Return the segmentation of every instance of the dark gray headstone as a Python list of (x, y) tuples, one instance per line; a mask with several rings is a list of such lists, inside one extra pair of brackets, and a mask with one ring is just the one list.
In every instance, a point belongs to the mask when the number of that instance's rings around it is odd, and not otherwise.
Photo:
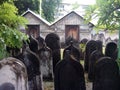
[(40, 36), (35, 39), (38, 40), (39, 49), (41, 49), (43, 47), (45, 40)]
[(95, 71), (95, 79), (93, 83), (93, 90), (120, 90), (119, 85), (120, 82), (119, 77), (119, 69), (117, 64), (115, 60), (114, 60), (109, 57), (103, 57), (99, 59), (96, 64)]
[(88, 39), (85, 38), (81, 40), (80, 43), (82, 44), (86, 44), (88, 40)]
[(38, 54), (38, 42), (35, 38), (31, 37), (29, 38), (30, 40), (29, 44), (28, 42), (29, 47), (27, 47), (24, 53), (23, 62), (26, 66), (27, 67), (27, 71), (29, 84), (28, 86), (30, 90), (42, 90), (42, 80), (41, 75), (40, 64)]
[(105, 55), (112, 58), (112, 59), (116, 60), (117, 58), (117, 53), (118, 55), (117, 48), (118, 50), (117, 45), (115, 42), (110, 42), (106, 45), (105, 50)]
[(102, 51), (103, 47), (103, 42), (99, 40), (96, 40), (97, 44), (97, 49), (98, 51), (103, 52), (103, 49)]
[(40, 59), (40, 65), (41, 73), (44, 81), (45, 80), (53, 80), (53, 67), (52, 63), (53, 65), (52, 58), (52, 53), (51, 49), (46, 46), (45, 46), (39, 50), (38, 55), (39, 53), (39, 59), (40, 57), (39, 61)]
[(51, 33), (47, 35), (45, 39), (46, 44), (52, 51), (53, 67), (53, 72), (54, 72), (56, 64), (61, 60), (60, 46), (60, 39), (58, 35), (54, 33)]
[(85, 59), (84, 66), (85, 72), (88, 72), (89, 68), (89, 64), (90, 54), (95, 50), (97, 50), (98, 46), (97, 47), (97, 42), (93, 40), (91, 40), (86, 43), (85, 52), (85, 56), (84, 61)]
[(65, 42), (66, 46), (70, 45), (71, 44), (71, 40), (75, 46), (78, 47), (79, 44), (77, 39), (76, 41), (73, 37), (70, 36), (66, 38)]
[(71, 55), (66, 55), (64, 59), (59, 62), (56, 66), (55, 71), (55, 80), (54, 78), (55, 82), (54, 82), (55, 84), (55, 90), (86, 90), (85, 83), (84, 73), (82, 65), (76, 60), (71, 57), (69, 56)]
[(63, 53), (63, 57), (64, 59), (66, 50), (69, 50), (70, 54), (72, 54), (75, 58), (75, 59), (79, 61), (80, 59), (80, 50), (74, 45), (72, 41), (71, 41), (70, 45), (69, 45), (64, 49)]
[(92, 81), (93, 83), (95, 76), (95, 65), (98, 59), (104, 56), (102, 52), (98, 50), (96, 50), (92, 52), (90, 56), (89, 66), (88, 77), (89, 81)]

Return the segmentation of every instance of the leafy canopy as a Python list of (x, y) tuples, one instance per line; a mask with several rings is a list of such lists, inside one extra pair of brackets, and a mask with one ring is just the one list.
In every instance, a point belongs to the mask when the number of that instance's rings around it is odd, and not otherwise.
[(18, 9), (18, 13), (21, 14), (25, 12), (28, 8), (35, 12), (39, 13), (39, 10), (40, 6), (39, 8), (40, 4), (40, 0), (14, 0), (14, 3), (15, 5)]
[(118, 29), (119, 25), (120, 25), (119, 20), (120, 22), (120, 0), (96, 0), (96, 4), (94, 5), (89, 6), (86, 10), (86, 14), (85, 18), (89, 21), (93, 20), (94, 19), (98, 19), (97, 26), (99, 28), (105, 28), (110, 30), (114, 30)]
[(8, 46), (11, 47), (15, 47), (20, 48), (22, 45), (22, 40), (27, 39), (27, 36), (18, 30), (19, 26), (24, 24), (26, 21), (24, 18), (18, 15), (17, 14), (17, 9), (13, 4), (13, 3), (4, 2), (1, 4), (0, 2), (0, 58), (1, 58), (6, 55), (2, 55), (4, 54), (3, 52), (7, 49), (4, 47)]
[(52, 22), (53, 22), (55, 18), (54, 17), (55, 13), (57, 13), (57, 10), (61, 1), (62, 0), (42, 0), (42, 4), (41, 2), (42, 6), (41, 4), (42, 10), (42, 16), (43, 14), (42, 18), (43, 16), (47, 21)]

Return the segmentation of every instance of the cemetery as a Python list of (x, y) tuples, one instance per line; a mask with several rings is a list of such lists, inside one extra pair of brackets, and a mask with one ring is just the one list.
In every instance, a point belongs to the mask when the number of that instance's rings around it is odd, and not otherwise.
[[(92, 22), (88, 21), (78, 13), (76, 11), (72, 11), (68, 13), (62, 17), (51, 23), (42, 17), (32, 10), (28, 9), (20, 16), (28, 21), (24, 22), (25, 25), (20, 24), (15, 21), (12, 25), (11, 23), (7, 25), (0, 23), (0, 47), (2, 50), (6, 49), (5, 57), (0, 58), (0, 90), (120, 90), (120, 61), (119, 63), (120, 55), (120, 44), (119, 40), (120, 36), (120, 30), (118, 36), (118, 31), (116, 31), (112, 34), (106, 30), (100, 31), (96, 33), (94, 29), (97, 27)], [(0, 50), (0, 56), (4, 54), (3, 51)], [(17, 31), (12, 31), (12, 29), (17, 27)], [(9, 28), (9, 25), (14, 28)], [(17, 26), (13, 25), (13, 24), (18, 24)], [(108, 28), (111, 29), (110, 25)], [(3, 35), (5, 39), (2, 38)], [(112, 26), (112, 23), (109, 24)], [(1, 6), (0, 9), (1, 11)], [(21, 19), (23, 18), (18, 18)]]
[[(120, 80), (119, 69), (118, 65), (116, 61), (118, 53), (119, 52), (116, 52), (117, 48), (117, 44), (114, 42), (110, 42), (108, 43), (103, 52), (103, 46), (101, 41), (95, 40), (88, 40), (87, 42), (81, 41), (82, 44), (85, 43), (85, 50), (83, 56), (83, 60), (80, 59), (81, 54), (80, 50), (81, 46), (76, 44), (80, 44), (79, 42), (75, 42), (74, 38), (66, 40), (67, 44), (66, 44), (65, 48), (61, 48), (60, 41), (60, 39), (58, 35), (54, 33), (49, 33), (45, 38), (45, 39), (39, 36), (39, 39), (32, 36), (29, 37), (30, 42), (26, 41), (25, 45), (26, 49), (24, 48), (23, 52), (19, 52), (19, 53), (13, 55), (14, 58), (8, 58), (9, 60), (5, 59), (6, 61), (10, 61), (11, 60), (11, 62), (6, 63), (5, 64), (3, 59), (0, 63), (1, 69), (5, 67), (4, 65), (10, 67), (5, 69), (9, 71), (11, 67), (15, 69), (15, 70), (19, 69), (15, 66), (14, 68), (12, 65), (18, 62), (17, 60), (19, 59), (19, 64), (21, 65), (25, 65), (24, 67), (22, 66), (16, 65), (24, 71), (24, 73), (17, 72), (13, 72), (19, 76), (21, 73), (21, 77), (23, 77), (23, 80), (20, 79), (25, 85), (21, 86), (23, 88), (27, 88), (25, 89), (16, 89), (17, 88), (15, 87), (20, 88), (15, 85), (17, 84), (18, 86), (20, 82), (12, 83), (15, 89), (14, 90), (119, 90), (120, 88), (119, 84)], [(9, 51), (10, 53), (14, 52), (14, 48)], [(19, 77), (15, 79), (18, 79), (19, 82)], [(4, 73), (7, 75), (9, 73)], [(11, 88), (13, 88), (12, 85)], [(21, 68), (23, 67), (24, 69)]]

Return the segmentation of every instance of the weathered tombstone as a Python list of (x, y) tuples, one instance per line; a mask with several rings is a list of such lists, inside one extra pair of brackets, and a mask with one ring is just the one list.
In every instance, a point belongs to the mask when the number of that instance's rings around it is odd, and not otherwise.
[(92, 52), (90, 56), (89, 67), (88, 73), (88, 77), (89, 81), (93, 82), (95, 77), (95, 65), (98, 59), (104, 56), (102, 52), (98, 50), (96, 50)]
[(90, 54), (95, 50), (97, 50), (98, 46), (97, 47), (97, 42), (93, 40), (91, 40), (86, 43), (85, 52), (85, 56), (84, 61), (85, 59), (84, 66), (85, 72), (88, 72), (89, 68), (89, 64)]
[(105, 38), (104, 34), (103, 33), (99, 33), (101, 34), (98, 34), (98, 39), (96, 40), (99, 40), (103, 42), (104, 42)]
[(52, 60), (52, 52), (50, 48), (49, 48), (44, 44), (43, 46), (38, 52), (40, 60), (40, 65), (41, 73), (44, 81), (45, 80), (53, 80), (53, 67), (52, 63), (53, 65)]
[(97, 49), (98, 51), (103, 52), (103, 49), (102, 51), (103, 47), (103, 42), (99, 40), (96, 40), (97, 44)]
[(80, 59), (80, 50), (75, 46), (74, 45), (72, 41), (71, 41), (70, 45), (69, 45), (64, 49), (63, 54), (63, 59), (65, 55), (64, 55), (67, 49), (68, 50), (70, 51), (70, 55), (71, 53), (75, 58), (75, 59), (79, 61)]
[(55, 82), (54, 80), (55, 86), (55, 90), (86, 90), (85, 83), (84, 73), (82, 65), (75, 59), (74, 60), (74, 56), (70, 55), (68, 51), (66, 51), (65, 54), (65, 58), (58, 63), (55, 68), (55, 79), (54, 77)]
[(51, 33), (47, 35), (45, 39), (46, 44), (52, 51), (53, 67), (53, 73), (55, 68), (55, 67), (57, 63), (61, 60), (60, 46), (60, 39), (58, 35), (54, 33)]
[(95, 66), (95, 78), (93, 84), (93, 90), (120, 90), (119, 85), (120, 81), (119, 80), (119, 68), (116, 61), (112, 59), (109, 57), (103, 57), (101, 58), (97, 61), (97, 62)]
[(29, 84), (28, 87), (29, 85), (29, 90), (42, 90), (43, 89), (42, 84), (42, 80), (40, 66), (38, 54), (38, 44), (37, 40), (32, 37), (30, 37), (29, 47), (27, 47), (25, 52), (24, 53), (24, 58), (23, 56), (24, 60), (23, 61), (27, 68), (28, 80)]
[(4, 59), (0, 61), (0, 90), (29, 90), (28, 87), (28, 80), (27, 71), (25, 66), (21, 61), (17, 59), (12, 57), (7, 57), (9, 58), (4, 58)]
[(45, 41), (41, 36), (37, 37), (36, 40), (38, 40), (38, 45), (40, 50), (43, 46)]
[(9, 55), (9, 56), (13, 57), (17, 55), (19, 50), (20, 49), (16, 47), (12, 47), (6, 46), (6, 49)]
[(70, 37), (67, 37), (65, 42), (66, 46), (70, 45), (71, 41), (72, 41), (74, 45), (78, 48), (79, 48), (79, 42), (75, 39), (73, 37), (69, 36)]
[(84, 38), (80, 41), (80, 43), (85, 44), (87, 43), (88, 39)]
[(105, 56), (111, 57), (112, 59), (116, 60), (117, 58), (117, 44), (114, 42), (110, 42), (106, 45), (105, 50)]
[(105, 41), (106, 46), (109, 42), (113, 41), (112, 40), (111, 37), (108, 37)]
[(118, 45), (119, 39), (117, 38), (116, 37), (113, 41)]

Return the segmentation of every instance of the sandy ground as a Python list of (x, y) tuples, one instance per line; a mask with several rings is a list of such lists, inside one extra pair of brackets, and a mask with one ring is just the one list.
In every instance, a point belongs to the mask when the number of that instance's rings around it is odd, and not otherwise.
[[(44, 90), (54, 90), (54, 83), (52, 82), (44, 82)], [(92, 90), (92, 83), (88, 82), (86, 82), (86, 90)]]
[[(44, 90), (54, 90), (54, 82), (46, 82), (44, 81), (43, 85), (44, 83)], [(87, 74), (85, 74), (85, 78), (86, 86), (86, 90), (92, 90), (92, 83), (87, 80)]]

